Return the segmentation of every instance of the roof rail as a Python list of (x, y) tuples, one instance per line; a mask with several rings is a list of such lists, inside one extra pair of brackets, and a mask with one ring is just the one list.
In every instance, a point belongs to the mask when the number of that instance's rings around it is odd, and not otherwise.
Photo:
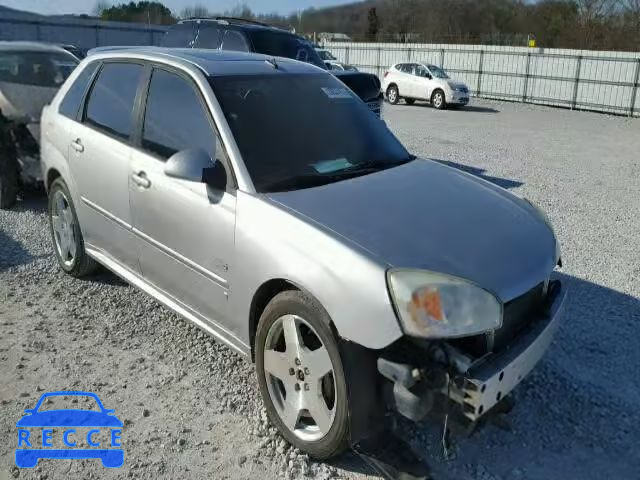
[(188, 21), (210, 20), (219, 21), (224, 21), (230, 23), (244, 23), (258, 25), (266, 27), (272, 27), (274, 26), (261, 22), (242, 18), (225, 16), (206, 16), (202, 17), (192, 17), (181, 20), (181, 22)]

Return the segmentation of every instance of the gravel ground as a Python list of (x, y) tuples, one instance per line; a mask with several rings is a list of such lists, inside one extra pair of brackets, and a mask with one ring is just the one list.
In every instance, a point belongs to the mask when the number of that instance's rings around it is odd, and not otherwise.
[[(31, 194), (13, 210), (0, 213), (0, 478), (67, 478), (71, 477), (268, 479), (293, 478), (377, 478), (351, 453), (330, 464), (312, 462), (283, 442), (268, 423), (258, 395), (253, 368), (232, 352), (105, 271), (87, 280), (75, 280), (60, 273), (51, 256), (43, 199)], [(565, 266), (560, 276), (570, 287), (571, 295), (564, 323), (547, 357), (517, 390), (517, 402), (508, 431), (490, 425), (468, 438), (454, 436), (451, 457), (445, 461), (439, 439), (441, 425), (436, 419), (417, 426), (399, 419), (399, 428), (415, 449), (432, 465), (436, 478), (474, 480), (515, 479), (638, 479), (640, 455), (635, 448), (640, 440), (640, 336), (637, 331), (640, 319), (640, 124), (637, 120), (505, 103), (478, 101), (465, 110), (438, 112), (426, 106), (386, 106), (385, 120), (412, 152), (468, 170), (532, 199), (549, 213), (561, 241)], [(93, 460), (42, 460), (34, 470), (19, 470), (14, 466), (15, 424), (24, 409), (32, 407), (43, 390), (93, 390), (124, 422), (125, 466), (109, 471)]]

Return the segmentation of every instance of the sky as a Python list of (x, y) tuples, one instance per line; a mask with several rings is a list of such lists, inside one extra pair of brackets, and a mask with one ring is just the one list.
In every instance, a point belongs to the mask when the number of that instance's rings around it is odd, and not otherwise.
[[(232, 0), (159, 0), (175, 13), (179, 13), (185, 6), (202, 5), (213, 11), (225, 11), (243, 3), (248, 5), (256, 13), (269, 13), (273, 12), (284, 13), (289, 13), (310, 7), (318, 8), (340, 4), (353, 3), (354, 0), (248, 0), (244, 1)], [(42, 14), (46, 14), (91, 13), (98, 0), (0, 0), (0, 5)], [(106, 0), (110, 3), (125, 3), (125, 0)]]

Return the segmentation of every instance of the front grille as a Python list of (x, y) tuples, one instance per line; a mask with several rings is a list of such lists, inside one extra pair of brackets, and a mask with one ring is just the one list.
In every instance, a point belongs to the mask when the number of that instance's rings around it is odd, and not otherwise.
[(491, 351), (496, 352), (500, 351), (509, 346), (512, 340), (518, 336), (531, 322), (540, 311), (543, 305), (544, 295), (544, 281), (532, 289), (504, 305), (503, 319), (503, 323), (501, 327), (493, 332), (493, 347), (491, 350), (491, 342), (488, 338), (488, 334), (479, 335), (458, 339), (450, 342), (466, 353), (477, 357), (481, 356)]

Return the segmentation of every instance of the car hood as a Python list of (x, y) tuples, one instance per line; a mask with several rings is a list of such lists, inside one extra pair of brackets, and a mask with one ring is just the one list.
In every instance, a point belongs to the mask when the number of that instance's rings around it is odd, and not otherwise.
[(452, 275), (470, 280), (493, 292), (504, 302), (517, 297), (547, 278), (555, 265), (556, 243), (552, 230), (531, 205), (500, 187), (458, 170), (430, 160), (416, 160), (404, 165), (368, 175), (314, 188), (267, 194), (269, 198), (282, 206), (323, 226), (393, 267), (422, 269)]
[(119, 427), (123, 426), (122, 422), (114, 415), (93, 411), (64, 409), (66, 410), (53, 410), (35, 413), (23, 416), (16, 424), (17, 427), (23, 427), (27, 426), (34, 427), (68, 427)]
[(43, 107), (51, 101), (55, 95), (58, 89), (57, 87), (45, 87), (4, 82), (0, 82), (0, 109), (5, 117), (11, 120), (27, 123), (35, 122), (39, 122), (40, 117)]

